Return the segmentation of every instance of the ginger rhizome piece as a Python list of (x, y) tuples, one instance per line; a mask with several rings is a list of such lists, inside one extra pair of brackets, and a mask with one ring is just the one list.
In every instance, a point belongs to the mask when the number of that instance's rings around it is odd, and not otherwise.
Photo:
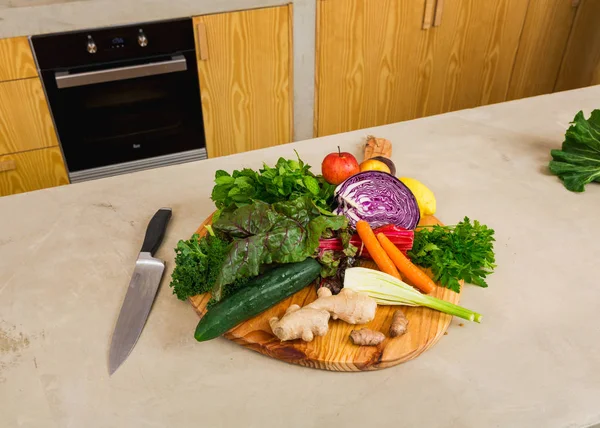
[(269, 321), (270, 326), (274, 334), (282, 341), (288, 340), (301, 339), (308, 342), (312, 341), (315, 336), (322, 336), (326, 334), (328, 330), (328, 323), (330, 316), (328, 311), (307, 307), (302, 308), (295, 304), (288, 307), (283, 318), (272, 317)]
[(390, 337), (395, 337), (400, 336), (406, 333), (408, 324), (409, 322), (402, 311), (398, 309), (394, 312), (389, 332)]
[(350, 338), (354, 345), (371, 346), (376, 346), (385, 340), (385, 335), (379, 331), (375, 331), (365, 328), (359, 330), (353, 330), (350, 335)]
[(364, 293), (354, 291), (349, 289), (343, 288), (340, 293), (334, 296), (328, 288), (322, 287), (317, 291), (318, 299), (307, 306), (314, 308), (327, 310), (333, 319), (339, 319), (351, 324), (366, 324), (374, 319), (377, 306), (376, 301)]
[(270, 319), (269, 323), (274, 334), (281, 340), (292, 340), (300, 338), (305, 341), (312, 341), (315, 336), (322, 336), (327, 333), (329, 317), (342, 320), (351, 324), (364, 324), (374, 320), (377, 302), (366, 294), (347, 289), (343, 289), (338, 295), (333, 296), (328, 288), (323, 287), (318, 290), (318, 298), (313, 302), (302, 308), (297, 305), (291, 305), (281, 319), (274, 317)]
[(384, 138), (378, 138), (369, 135), (365, 144), (364, 157), (365, 160), (378, 156), (382, 156), (388, 158), (392, 158), (392, 145), (390, 141)]

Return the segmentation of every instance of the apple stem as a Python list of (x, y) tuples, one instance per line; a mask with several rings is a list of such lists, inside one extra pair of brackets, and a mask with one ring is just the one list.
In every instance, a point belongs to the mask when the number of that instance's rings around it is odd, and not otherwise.
[(340, 158), (341, 156), (341, 150), (339, 145), (338, 147), (338, 152)]

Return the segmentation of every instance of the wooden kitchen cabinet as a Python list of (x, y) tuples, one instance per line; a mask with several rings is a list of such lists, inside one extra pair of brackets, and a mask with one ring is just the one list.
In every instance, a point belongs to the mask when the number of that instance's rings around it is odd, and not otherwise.
[[(379, 125), (502, 101), (506, 99), (512, 69), (527, 8), (527, 2), (520, 0), (453, 0), (449, 1), (377, 0), (319, 0), (317, 14), (317, 58), (315, 134), (319, 136)], [(430, 29), (423, 29), (425, 20), (431, 23)]]
[(316, 94), (315, 99), (315, 136), (321, 136), (410, 119), (423, 115), (432, 71), (430, 33), (421, 29), (423, 14), (423, 1), (375, 0), (326, 0), (317, 2)]
[(441, 25), (431, 30), (434, 36), (433, 66), (431, 94), (425, 113), (429, 115), (505, 101), (511, 79), (511, 75), (529, 2), (521, 0), (446, 0), (441, 13)]
[(69, 181), (59, 146), (51, 148), (34, 150), (18, 153), (8, 155), (0, 156), (0, 196), (4, 196), (19, 193), (68, 184)]
[(600, 0), (580, 0), (577, 12), (556, 83), (555, 91), (560, 91), (600, 84)]
[(0, 39), (0, 81), (4, 81), (27, 78), (33, 77), (37, 77), (38, 75), (32, 52), (27, 37), (12, 38)]
[(26, 37), (0, 40), (0, 197), (70, 183), (43, 88), (39, 78), (29, 43)]
[(217, 157), (287, 143), (292, 140), (292, 75), (291, 6), (284, 6), (194, 17), (194, 25), (203, 114), (208, 156)]
[(37, 78), (0, 82), (0, 155), (47, 147), (59, 146), (53, 123), (41, 83), (42, 82)]
[(529, 5), (523, 29), (507, 98), (510, 100), (539, 95), (553, 92), (569, 36), (577, 10), (576, 5), (571, 1), (541, 0), (529, 0)]

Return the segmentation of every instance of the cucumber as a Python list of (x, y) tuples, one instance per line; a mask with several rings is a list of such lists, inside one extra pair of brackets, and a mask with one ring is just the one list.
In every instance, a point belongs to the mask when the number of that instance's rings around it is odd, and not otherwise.
[(199, 341), (208, 341), (223, 334), (240, 323), (261, 313), (310, 284), (319, 276), (321, 267), (317, 261), (312, 258), (308, 258), (302, 262), (285, 264), (251, 280), (245, 287), (213, 306), (200, 320), (195, 331), (195, 338)]

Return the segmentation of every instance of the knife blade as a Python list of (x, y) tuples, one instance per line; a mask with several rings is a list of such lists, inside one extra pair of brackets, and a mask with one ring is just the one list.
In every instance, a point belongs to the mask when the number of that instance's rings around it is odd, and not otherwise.
[(109, 353), (109, 374), (112, 375), (127, 358), (134, 347), (144, 327), (157, 293), (165, 269), (165, 262), (157, 258), (153, 257), (162, 242), (168, 222), (172, 214), (171, 208), (160, 208), (149, 222), (144, 239), (117, 321), (112, 338)]

